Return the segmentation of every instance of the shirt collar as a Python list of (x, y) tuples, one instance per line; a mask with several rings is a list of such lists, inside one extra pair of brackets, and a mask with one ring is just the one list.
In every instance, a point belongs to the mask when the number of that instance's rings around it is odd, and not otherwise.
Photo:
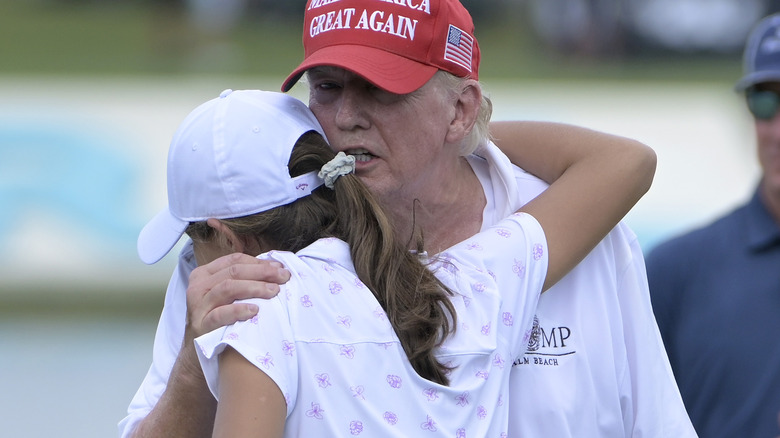
[(308, 246), (300, 250), (297, 255), (303, 257), (309, 257), (319, 259), (326, 261), (332, 262), (352, 270), (354, 269), (348, 244), (340, 239), (331, 237), (332, 238), (323, 238), (319, 239)]

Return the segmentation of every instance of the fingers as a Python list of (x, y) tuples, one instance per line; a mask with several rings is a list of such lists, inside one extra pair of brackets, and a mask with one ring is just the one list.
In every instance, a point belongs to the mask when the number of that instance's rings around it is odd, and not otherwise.
[(187, 291), (188, 323), (188, 330), (192, 336), (196, 337), (222, 326), (253, 317), (257, 312), (257, 306), (249, 303), (234, 303), (235, 301), (251, 298), (267, 299), (276, 296), (280, 290), (278, 286), (289, 280), (290, 274), (280, 263), (262, 260), (243, 254), (236, 253), (221, 257), (206, 265), (197, 268), (190, 274), (190, 283)]
[[(197, 268), (195, 271), (205, 272), (210, 275), (226, 271), (230, 272), (233, 268), (244, 266), (259, 266), (264, 268), (258, 271), (251, 271), (255, 274), (261, 273), (261, 277), (251, 278), (235, 278), (240, 279), (254, 279), (274, 282), (280, 274), (279, 270), (284, 270), (282, 264), (278, 262), (258, 259), (258, 258), (241, 253), (235, 253), (220, 257), (210, 263)], [(289, 272), (283, 274), (288, 278)]]
[(271, 298), (279, 292), (279, 285), (284, 283), (290, 278), (290, 273), (278, 262), (258, 259), (244, 254), (236, 253), (221, 257), (206, 265), (197, 268), (190, 274), (190, 289), (197, 289), (204, 294), (215, 289), (219, 293), (215, 298), (223, 304), (229, 303), (238, 299), (255, 298)]
[(200, 325), (204, 333), (215, 329), (221, 327), (235, 323), (235, 322), (248, 320), (256, 315), (258, 311), (258, 307), (256, 305), (244, 303), (231, 303), (216, 308), (205, 314)]

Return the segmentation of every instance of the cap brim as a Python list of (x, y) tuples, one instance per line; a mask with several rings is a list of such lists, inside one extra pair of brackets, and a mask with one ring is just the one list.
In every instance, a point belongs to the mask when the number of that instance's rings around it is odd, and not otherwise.
[(339, 45), (321, 48), (306, 58), (287, 78), (284, 82), (281, 89), (285, 92), (289, 91), (308, 69), (319, 66), (330, 66), (343, 68), (359, 75), (380, 88), (395, 94), (408, 94), (422, 87), (438, 71), (437, 67), (426, 65), (380, 49), (358, 45)]
[(739, 92), (743, 91), (750, 87), (760, 83), (771, 82), (780, 82), (780, 69), (776, 70), (755, 72), (754, 73), (747, 75), (740, 79), (735, 86), (734, 89)]
[(189, 224), (189, 223), (173, 216), (167, 208), (166, 208), (149, 221), (140, 233), (137, 242), (137, 249), (140, 259), (147, 264), (154, 264), (163, 258), (174, 247), (181, 237)]

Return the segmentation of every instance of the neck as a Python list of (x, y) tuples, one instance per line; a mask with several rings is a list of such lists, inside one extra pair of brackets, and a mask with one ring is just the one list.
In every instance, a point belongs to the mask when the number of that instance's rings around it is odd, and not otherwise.
[[(479, 232), (482, 225), (483, 212), (486, 204), (484, 191), (480, 182), (465, 158), (460, 158), (456, 172), (451, 172), (446, 180), (438, 182), (432, 189), (383, 203), (395, 207), (389, 212), (397, 230), (402, 238), (409, 236), (416, 237), (415, 230), (422, 233), (424, 248), (429, 254), (436, 254)], [(412, 249), (416, 249), (416, 239), (412, 238), (410, 243)]]

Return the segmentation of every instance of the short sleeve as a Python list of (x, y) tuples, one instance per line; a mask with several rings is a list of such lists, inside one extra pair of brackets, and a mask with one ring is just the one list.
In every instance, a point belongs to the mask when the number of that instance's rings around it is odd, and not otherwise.
[(298, 367), (295, 342), (289, 319), (287, 307), (283, 298), (286, 294), (286, 289), (295, 286), (289, 281), (276, 297), (271, 299), (253, 299), (244, 301), (258, 305), (259, 313), (251, 319), (220, 328), (195, 339), (199, 359), (209, 388), (216, 398), (218, 393), (218, 355), (229, 345), (261, 371), (268, 375), (278, 386), (285, 398), (289, 417), (291, 407), (294, 406), (298, 383), (297, 376)]

